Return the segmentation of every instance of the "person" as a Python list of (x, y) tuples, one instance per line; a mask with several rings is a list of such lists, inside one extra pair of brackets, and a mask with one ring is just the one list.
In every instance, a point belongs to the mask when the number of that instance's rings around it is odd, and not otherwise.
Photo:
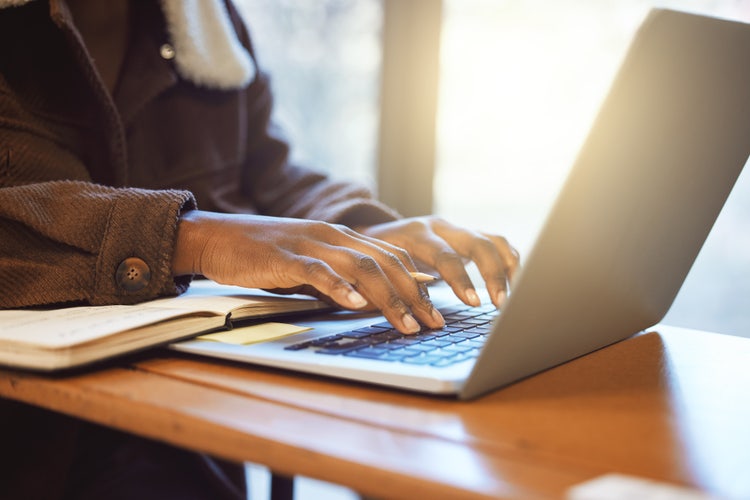
[[(501, 306), (520, 261), (517, 251), (502, 236), (465, 229), (433, 216), (405, 218), (373, 198), (368, 190), (289, 162), (289, 147), (271, 123), (272, 98), (267, 75), (259, 70), (246, 26), (230, 1), (183, 2), (179, 0), (0, 0), (0, 181), (0, 308), (13, 308), (40, 305), (129, 304), (183, 292), (196, 274), (222, 283), (268, 289), (282, 293), (303, 292), (323, 297), (346, 309), (377, 309), (404, 334), (444, 325), (425, 288), (409, 274), (426, 265), (441, 276), (465, 304), (478, 305), (480, 300), (465, 268), (466, 260), (475, 262), (494, 305)], [(66, 468), (80, 462), (82, 448), (93, 457), (107, 449), (130, 447), (123, 456), (145, 455), (161, 456), (177, 450), (154, 451), (154, 443), (143, 445), (130, 436), (101, 438), (107, 431), (65, 421), (65, 436), (72, 435)], [(236, 472), (225, 466), (219, 481), (244, 487)], [(53, 415), (36, 415), (48, 426), (55, 426)], [(57, 489), (71, 496), (71, 480)], [(108, 478), (103, 484), (123, 483)]]

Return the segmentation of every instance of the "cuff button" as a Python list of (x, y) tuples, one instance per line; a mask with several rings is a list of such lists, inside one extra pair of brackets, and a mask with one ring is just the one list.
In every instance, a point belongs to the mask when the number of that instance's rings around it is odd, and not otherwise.
[(116, 273), (116, 282), (119, 287), (129, 292), (135, 292), (141, 290), (147, 286), (151, 277), (151, 272), (149, 266), (142, 259), (135, 257), (131, 257), (122, 261), (118, 267)]

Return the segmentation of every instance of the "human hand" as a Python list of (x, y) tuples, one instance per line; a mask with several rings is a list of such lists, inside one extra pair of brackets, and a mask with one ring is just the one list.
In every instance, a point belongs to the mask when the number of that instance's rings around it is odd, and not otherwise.
[(410, 256), (436, 270), (451, 287), (456, 295), (466, 304), (476, 306), (480, 304), (480, 300), (465, 268), (465, 259), (473, 261), (485, 281), (488, 292), (495, 306), (500, 307), (508, 296), (508, 282), (512, 281), (519, 268), (520, 260), (518, 252), (512, 247), (504, 237), (467, 230), (453, 225), (438, 217), (423, 217), (409, 218), (357, 229), (363, 234), (383, 240), (407, 251)]
[(311, 287), (344, 308), (361, 309), (372, 306), (380, 310), (392, 325), (403, 333), (416, 333), (420, 328), (417, 320), (430, 328), (441, 328), (444, 324), (443, 318), (430, 301), (425, 287), (420, 284), (408, 273), (417, 269), (407, 252), (384, 241), (372, 238), (345, 227), (316, 221), (249, 215), (229, 215), (193, 210), (183, 214), (180, 220), (172, 266), (173, 275), (201, 274), (220, 283), (281, 291), (298, 291), (303, 287)]

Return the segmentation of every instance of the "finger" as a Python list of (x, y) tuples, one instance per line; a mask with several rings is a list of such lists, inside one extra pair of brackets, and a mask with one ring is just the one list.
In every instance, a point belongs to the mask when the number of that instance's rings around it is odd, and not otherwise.
[(289, 278), (301, 285), (310, 285), (324, 295), (329, 297), (342, 307), (355, 310), (365, 308), (368, 304), (367, 300), (360, 294), (352, 284), (337, 273), (325, 262), (311, 257), (298, 257), (288, 264), (287, 274)]
[(341, 275), (350, 280), (361, 293), (377, 306), (394, 326), (404, 333), (414, 333), (420, 329), (415, 323), (416, 319), (430, 328), (439, 328), (444, 326), (444, 320), (430, 300), (425, 287), (417, 282), (403, 265), (399, 257), (377, 247), (369, 249), (370, 254), (359, 253), (351, 249), (346, 249), (350, 253), (348, 261), (338, 263), (334, 265)]
[(456, 252), (445, 240), (432, 233), (427, 233), (417, 242), (413, 244), (412, 251), (415, 257), (437, 271), (449, 285), (457, 296), (467, 305), (476, 306), (480, 305), (481, 301), (465, 268), (463, 257)]
[(439, 229), (438, 235), (442, 236), (457, 252), (473, 261), (476, 265), (485, 283), (486, 288), (493, 303), (498, 308), (502, 306), (507, 298), (508, 290), (508, 269), (505, 262), (498, 249), (494, 240), (481, 234), (445, 224)]
[[(335, 307), (341, 307), (341, 305), (337, 303), (327, 295), (310, 285), (300, 285), (295, 287), (285, 288), (265, 288), (264, 290), (268, 292), (280, 295), (295, 295), (297, 294), (311, 296), (328, 304)], [(359, 309), (364, 311), (368, 308), (366, 307)]]
[(475, 263), (484, 281), (488, 293), (494, 305), (499, 308), (504, 304), (508, 293), (508, 279), (506, 267), (492, 240), (483, 236), (467, 232), (452, 241), (457, 250)]
[(493, 242), (503, 261), (509, 281), (512, 283), (515, 279), (520, 268), (520, 253), (509, 243), (507, 239), (501, 236), (489, 234), (484, 234), (484, 236), (488, 238)]
[[(417, 281), (411, 273), (417, 270), (413, 260), (409, 253), (404, 249), (379, 239), (366, 236), (347, 228), (342, 228), (352, 239), (347, 242), (349, 247), (373, 258), (395, 291), (420, 322), (431, 328), (441, 328), (444, 324), (444, 320), (429, 298), (427, 287)], [(351, 256), (356, 260), (359, 256)]]

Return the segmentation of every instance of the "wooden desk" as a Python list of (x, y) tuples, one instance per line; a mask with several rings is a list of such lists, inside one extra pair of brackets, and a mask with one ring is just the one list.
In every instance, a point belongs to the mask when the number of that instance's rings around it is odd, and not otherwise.
[(670, 327), (659, 327), (657, 332), (645, 333), (468, 403), (219, 362), (188, 358), (160, 351), (150, 359), (89, 373), (57, 378), (0, 370), (0, 395), (225, 458), (260, 463), (288, 476), (298, 474), (346, 485), (363, 494), (387, 498), (446, 498), (561, 497), (571, 486), (609, 472), (618, 472), (701, 489), (721, 497), (750, 498), (750, 372), (750, 340)]

